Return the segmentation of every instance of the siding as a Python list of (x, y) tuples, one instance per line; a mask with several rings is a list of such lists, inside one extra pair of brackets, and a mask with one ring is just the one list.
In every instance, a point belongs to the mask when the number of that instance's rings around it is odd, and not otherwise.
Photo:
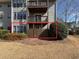
[(49, 21), (47, 22), (54, 22), (55, 16), (55, 4), (51, 3), (53, 4), (50, 3), (48, 11), (48, 19)]
[(3, 6), (0, 7), (0, 11), (3, 12), (3, 17), (4, 18), (0, 19), (0, 22), (1, 20), (3, 24), (3, 28), (7, 29), (7, 28), (10, 24), (11, 23), (11, 19), (7, 18), (11, 15), (11, 8), (7, 6), (9, 4), (0, 4), (1, 5)]

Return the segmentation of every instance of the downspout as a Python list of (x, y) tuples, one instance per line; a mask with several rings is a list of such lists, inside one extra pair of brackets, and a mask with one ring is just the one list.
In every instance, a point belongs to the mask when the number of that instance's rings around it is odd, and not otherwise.
[(11, 33), (13, 33), (13, 1), (11, 0)]
[(56, 18), (57, 14), (57, 2), (56, 4), (57, 0), (55, 3), (54, 11), (55, 13), (53, 14), (55, 14), (54, 18), (54, 22), (58, 21), (57, 20), (57, 16)]
[(57, 20), (57, 0), (56, 0), (54, 10), (55, 13), (53, 14), (55, 14), (54, 19), (54, 23), (56, 23), (56, 40), (57, 38), (58, 32), (57, 28), (58, 30), (57, 22), (58, 18)]

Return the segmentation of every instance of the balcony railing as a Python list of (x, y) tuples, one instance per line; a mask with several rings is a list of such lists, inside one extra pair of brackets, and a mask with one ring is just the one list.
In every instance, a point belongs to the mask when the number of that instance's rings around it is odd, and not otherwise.
[(47, 2), (38, 2), (28, 1), (28, 4), (27, 2), (28, 7), (47, 7)]
[(48, 16), (42, 16), (38, 18), (37, 18), (34, 16), (28, 16), (28, 22), (48, 22)]

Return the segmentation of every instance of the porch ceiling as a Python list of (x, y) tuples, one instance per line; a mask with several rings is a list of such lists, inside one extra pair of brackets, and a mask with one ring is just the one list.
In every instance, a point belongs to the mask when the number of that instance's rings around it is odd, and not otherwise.
[(29, 12), (32, 13), (45, 13), (47, 10), (47, 8), (29, 8)]
[(56, 0), (48, 0), (51, 2), (56, 2)]

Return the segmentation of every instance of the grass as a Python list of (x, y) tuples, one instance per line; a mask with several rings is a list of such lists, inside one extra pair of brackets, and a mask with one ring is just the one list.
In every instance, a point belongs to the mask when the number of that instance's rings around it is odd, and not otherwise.
[(27, 45), (19, 42), (0, 42), (0, 59), (79, 59), (79, 49), (78, 51), (79, 48), (78, 48), (71, 43), (71, 42), (67, 40), (68, 41), (62, 42), (58, 42), (56, 41), (51, 43), (53, 44), (41, 45), (29, 45), (31, 44)]

